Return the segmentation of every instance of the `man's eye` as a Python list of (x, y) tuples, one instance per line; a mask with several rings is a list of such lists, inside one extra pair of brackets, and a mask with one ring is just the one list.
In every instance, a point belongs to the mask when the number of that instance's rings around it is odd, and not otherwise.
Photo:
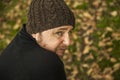
[(65, 32), (57, 32), (55, 33), (59, 36), (63, 36), (63, 33)]

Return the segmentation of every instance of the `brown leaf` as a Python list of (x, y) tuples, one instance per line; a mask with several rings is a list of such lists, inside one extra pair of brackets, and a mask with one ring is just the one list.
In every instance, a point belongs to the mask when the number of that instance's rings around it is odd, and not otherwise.
[(109, 14), (111, 14), (111, 16), (115, 17), (116, 15), (117, 17), (118, 13), (117, 11), (113, 11)]

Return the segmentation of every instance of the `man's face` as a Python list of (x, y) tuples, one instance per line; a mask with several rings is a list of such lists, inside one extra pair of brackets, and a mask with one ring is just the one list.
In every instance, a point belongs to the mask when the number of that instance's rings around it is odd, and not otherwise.
[(44, 48), (51, 51), (56, 53), (58, 56), (62, 56), (67, 47), (67, 45), (68, 47), (70, 43), (69, 34), (69, 33), (72, 28), (72, 26), (62, 26), (60, 27), (59, 27), (47, 30), (40, 33), (32, 34), (32, 35), (36, 40), (39, 45)]

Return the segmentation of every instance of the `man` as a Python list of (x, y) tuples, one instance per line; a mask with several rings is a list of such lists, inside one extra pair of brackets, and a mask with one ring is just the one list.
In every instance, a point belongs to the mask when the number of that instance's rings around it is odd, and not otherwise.
[(74, 28), (75, 24), (75, 19), (73, 14), (63, 0), (32, 0), (28, 14), (28, 21), (26, 25), (23, 25), (23, 27), (20, 31), (12, 41), (3, 52), (1, 56), (0, 57), (0, 80), (66, 80), (66, 76), (65, 74), (63, 62), (60, 60), (59, 56), (62, 56), (65, 50), (70, 43), (69, 37), (69, 33), (72, 28)]

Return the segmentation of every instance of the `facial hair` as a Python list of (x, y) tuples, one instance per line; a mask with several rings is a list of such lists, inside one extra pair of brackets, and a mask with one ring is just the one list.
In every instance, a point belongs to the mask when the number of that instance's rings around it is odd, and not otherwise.
[(67, 46), (61, 43), (61, 44), (57, 46), (55, 51), (58, 56), (63, 56), (64, 53), (67, 47)]

